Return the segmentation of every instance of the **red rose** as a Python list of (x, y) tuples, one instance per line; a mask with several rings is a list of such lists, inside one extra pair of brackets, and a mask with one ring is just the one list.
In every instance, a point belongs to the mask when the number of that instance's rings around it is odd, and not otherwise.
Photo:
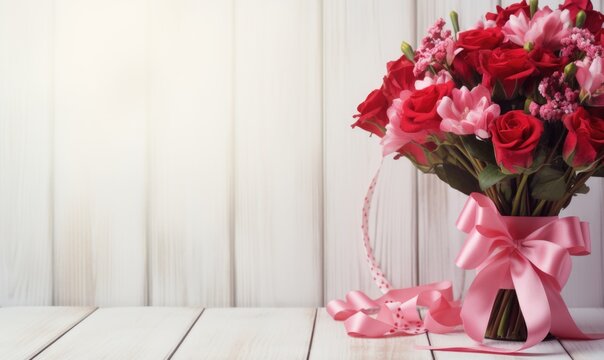
[(387, 64), (388, 73), (383, 80), (383, 91), (385, 96), (390, 103), (394, 99), (399, 97), (401, 90), (414, 90), (414, 85), (415, 79), (413, 72), (414, 64), (403, 55), (398, 60), (389, 62)]
[[(460, 79), (465, 83), (469, 83), (471, 85), (475, 85), (475, 80), (479, 80), (476, 75), (477, 65), (476, 65), (478, 57), (478, 52), (467, 53), (465, 52), (460, 52), (454, 59), (452, 65), (453, 71), (455, 78)], [(475, 55), (477, 56), (470, 56)]]
[(562, 10), (569, 10), (572, 22), (575, 23), (577, 14), (582, 9), (586, 14), (586, 18), (585, 22), (584, 27), (594, 34), (598, 32), (602, 27), (604, 20), (604, 16), (598, 11), (593, 11), (593, 5), (590, 0), (566, 0), (563, 4), (558, 7)]
[(543, 129), (543, 125), (540, 120), (532, 116), (526, 114), (520, 110), (514, 110), (506, 113), (493, 121), (490, 126), (490, 130), (494, 147), (496, 160), (499, 166), (512, 173), (516, 173), (519, 168), (529, 168), (533, 161), (533, 153), (539, 142)]
[(528, 55), (532, 62), (542, 75), (546, 76), (550, 75), (555, 71), (562, 70), (564, 65), (568, 63), (568, 59), (558, 58), (552, 51), (544, 49), (540, 47), (532, 50)]
[(451, 94), (452, 90), (455, 86), (454, 82), (450, 81), (443, 84), (437, 84), (429, 86), (423, 89), (412, 92), (408, 99), (406, 99), (402, 106), (402, 115), (400, 128), (407, 133), (417, 133), (422, 131), (435, 132), (440, 132), (440, 123), (442, 119), (437, 112), (437, 105), (440, 99)]
[(491, 50), (499, 46), (504, 41), (504, 36), (500, 28), (494, 27), (493, 28), (475, 29), (464, 31), (458, 34), (457, 46), (470, 51), (484, 49)]
[(351, 127), (359, 127), (380, 137), (384, 136), (385, 128), (389, 121), (386, 113), (389, 103), (380, 89), (375, 89), (367, 96), (366, 100), (357, 107), (359, 114), (353, 116), (358, 119)]
[(457, 57), (463, 56), (465, 62), (468, 62), (471, 67), (476, 68), (478, 65), (478, 50), (491, 50), (501, 45), (504, 39), (504, 35), (500, 29), (496, 27), (491, 28), (470, 30), (459, 33), (458, 37), (457, 46), (464, 49), (463, 53), (458, 55)]
[(564, 117), (563, 122), (568, 131), (563, 148), (563, 157), (568, 164), (573, 167), (582, 167), (591, 165), (598, 157), (604, 148), (604, 120), (600, 118), (593, 116), (583, 108), (579, 107), (575, 112)]
[(511, 5), (505, 8), (500, 7), (502, 6), (497, 6), (497, 13), (486, 13), (485, 19), (495, 21), (498, 27), (503, 27), (509, 19), (511, 15), (517, 15), (519, 11), (523, 11), (528, 18), (530, 18), (530, 9), (528, 4), (523, 0), (523, 1)]
[(493, 89), (497, 81), (503, 86), (506, 98), (511, 98), (517, 88), (521, 87), (525, 79), (532, 75), (536, 70), (535, 66), (530, 60), (526, 51), (521, 48), (498, 48), (494, 50), (484, 50), (480, 51), (479, 58), (480, 65), (479, 70), (483, 75), (483, 85)]

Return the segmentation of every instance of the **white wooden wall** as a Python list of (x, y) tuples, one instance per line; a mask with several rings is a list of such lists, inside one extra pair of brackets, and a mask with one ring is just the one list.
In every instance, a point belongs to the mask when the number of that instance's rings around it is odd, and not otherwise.
[[(463, 26), (469, 26), (499, 1), (444, 0), (0, 0), (0, 304), (272, 306), (314, 306), (358, 288), (375, 293), (361, 254), (360, 211), (367, 184), (380, 163), (378, 139), (349, 128), (356, 106), (371, 89), (378, 87), (387, 61), (398, 57), (401, 40), (417, 40), (438, 16), (446, 17), (451, 9), (459, 11)], [(463, 238), (453, 225), (465, 198), (429, 176), (418, 174), (407, 161), (386, 159), (376, 198), (373, 234), (377, 256), (396, 287), (449, 278), (455, 280), (458, 295), (473, 277), (455, 268), (453, 261)], [(574, 259), (575, 269), (564, 295), (572, 306), (604, 306), (603, 237), (604, 183), (594, 179), (589, 197), (577, 198), (566, 214), (576, 214), (592, 223), (593, 255)]]

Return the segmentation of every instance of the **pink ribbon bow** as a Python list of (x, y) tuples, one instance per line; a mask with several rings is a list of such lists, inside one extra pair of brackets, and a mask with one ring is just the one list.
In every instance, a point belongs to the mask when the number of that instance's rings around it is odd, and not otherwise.
[[(452, 331), (454, 327), (461, 323), (459, 316), (459, 303), (453, 300), (452, 284), (448, 281), (444, 281), (416, 287), (390, 290), (380, 298), (373, 300), (361, 291), (351, 291), (346, 296), (346, 301), (334, 300), (327, 304), (327, 311), (335, 320), (344, 321), (345, 327), (349, 336), (375, 338), (398, 335), (413, 335), (423, 333), (428, 330), (437, 333), (444, 333)], [(417, 310), (417, 306), (424, 306), (428, 308), (423, 322)], [(377, 314), (377, 318), (371, 317)]]
[[(588, 340), (604, 338), (604, 334), (585, 334), (575, 324), (560, 294), (570, 275), (572, 265), (570, 255), (586, 255), (590, 253), (589, 225), (575, 217), (521, 217), (501, 216), (492, 201), (484, 195), (476, 193), (471, 194), (458, 219), (457, 227), (468, 235), (456, 261), (457, 265), (464, 269), (477, 269), (477, 275), (469, 289), (462, 307), (453, 297), (451, 283), (446, 281), (404, 289), (393, 289), (373, 256), (368, 229), (368, 215), (379, 173), (379, 169), (368, 190), (363, 209), (363, 240), (367, 261), (374, 280), (384, 295), (374, 301), (359, 290), (346, 294), (346, 300), (334, 300), (328, 303), (327, 311), (336, 320), (344, 321), (348, 335), (360, 337), (381, 337), (418, 334), (428, 331), (439, 333), (449, 332), (462, 323), (466, 334), (480, 344), (472, 347), (446, 347), (416, 346), (420, 349), (492, 353), (515, 353), (539, 343), (550, 332), (559, 338)], [(527, 328), (527, 341), (517, 349), (504, 349), (483, 345), (483, 339), (497, 292), (503, 288), (515, 289)], [(428, 307), (424, 320), (419, 317), (416, 306)]]
[(455, 263), (463, 269), (477, 269), (478, 273), (467, 293), (460, 313), (465, 332), (474, 340), (482, 344), (494, 301), (499, 289), (511, 288), (515, 289), (527, 328), (527, 341), (520, 347), (513, 350), (481, 346), (473, 348), (433, 348), (437, 350), (480, 351), (510, 353), (522, 350), (541, 342), (549, 332), (560, 338), (573, 339), (590, 339), (599, 337), (586, 335), (576, 326), (560, 293), (569, 278), (572, 266), (570, 255), (586, 255), (590, 253), (590, 240), (588, 223), (582, 222), (576, 217), (521, 217), (501, 216), (492, 201), (483, 194), (472, 193), (465, 205), (457, 222), (457, 227), (468, 235)]

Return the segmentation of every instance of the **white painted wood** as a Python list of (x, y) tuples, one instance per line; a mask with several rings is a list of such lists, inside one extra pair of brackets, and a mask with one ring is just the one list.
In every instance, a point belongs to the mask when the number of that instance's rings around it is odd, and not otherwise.
[[(574, 360), (584, 360), (591, 359), (596, 360), (604, 358), (604, 340), (592, 340), (588, 341), (568, 340), (560, 340), (563, 346)], [(604, 309), (600, 308), (586, 308), (582, 309), (571, 309), (571, 313), (578, 326), (586, 333), (604, 333)]]
[(54, 299), (56, 304), (141, 305), (146, 302), (146, 220), (145, 216), (146, 172), (147, 69), (146, 0), (117, 1), (83, 0), (55, 0), (55, 7), (55, 186)]
[(0, 358), (7, 360), (13, 359), (18, 360), (31, 358), (62, 335), (94, 310), (94, 308), (56, 307), (8, 307), (0, 309)]
[(306, 359), (310, 343), (316, 309), (267, 308), (263, 309), (239, 308), (229, 309), (206, 309), (174, 355), (173, 360), (192, 359)]
[[(427, 175), (418, 172), (418, 244), (419, 282), (426, 283), (448, 279), (453, 280), (455, 296), (459, 297), (463, 290), (467, 289), (473, 277), (473, 273), (462, 270), (456, 267), (454, 261), (465, 237), (455, 226), (455, 222), (467, 198), (465, 195), (449, 187), (434, 175)], [(449, 13), (454, 9), (459, 15), (461, 29), (468, 29), (484, 16), (485, 12), (494, 11), (498, 2), (493, 0), (488, 1), (458, 0), (431, 0), (418, 2), (417, 21), (417, 38), (419, 42), (425, 35), (428, 28), (440, 17), (446, 20), (450, 29)]]
[[(571, 359), (562, 346), (557, 340), (549, 340), (538, 344), (522, 352), (528, 356), (516, 355), (500, 355), (457, 352), (433, 351), (435, 360), (462, 360), (485, 359), (521, 359), (525, 360), (534, 359), (536, 355), (541, 359)], [(476, 343), (461, 331), (456, 333), (442, 334), (438, 334), (428, 333), (430, 343), (434, 346), (472, 346)], [(497, 341), (486, 341), (485, 344), (502, 348), (513, 349), (520, 346), (521, 342)]]
[(52, 80), (50, 71), (52, 64), (52, 0), (37, 1), (33, 0), (18, 1), (2, 0), (0, 4), (0, 207), (0, 305), (50, 305), (52, 300), (52, 250), (50, 205), (52, 116)]
[(200, 314), (201, 309), (191, 308), (147, 307), (128, 307), (124, 308), (103, 308), (96, 311), (41, 353), (36, 359), (92, 359), (166, 359), (175, 349)]
[(273, 0), (249, 1), (237, 0), (235, 4), (235, 179), (235, 214), (236, 304), (242, 306), (305, 306), (318, 305), (322, 300), (322, 170), (321, 12), (319, 0)]
[(334, 321), (329, 315), (324, 308), (319, 308), (318, 312), (309, 359), (357, 359), (361, 360), (368, 359), (433, 359), (429, 350), (415, 350), (415, 345), (425, 346), (429, 345), (426, 334), (414, 336), (398, 337), (394, 337), (386, 339), (371, 339), (351, 337), (347, 335), (342, 323)]
[(151, 305), (183, 305), (228, 306), (232, 302), (231, 281), (231, 227), (232, 219), (231, 192), (233, 143), (232, 138), (232, 73), (233, 39), (232, 4), (226, 1), (150, 0), (149, 41), (150, 83), (149, 114), (150, 118), (149, 229), (149, 295)]
[(604, 249), (602, 245), (604, 238), (604, 228), (602, 224), (604, 217), (604, 178), (594, 178), (587, 181), (591, 191), (587, 194), (574, 197), (569, 207), (562, 212), (561, 216), (579, 216), (581, 220), (589, 222), (592, 241), (592, 253), (588, 256), (577, 256), (572, 258), (573, 266), (571, 276), (568, 283), (563, 290), (563, 296), (568, 306), (577, 307), (604, 307), (604, 259)]
[[(366, 264), (361, 241), (361, 212), (364, 197), (374, 172), (379, 168), (381, 153), (378, 139), (359, 129), (350, 129), (357, 106), (372, 89), (379, 87), (386, 70), (386, 62), (401, 57), (399, 45), (403, 39), (413, 41), (415, 34), (415, 1), (384, 0), (362, 1), (338, 0), (323, 2), (324, 116), (325, 141), (324, 146), (325, 175), (324, 214), (325, 223), (324, 256), (325, 301), (344, 296), (348, 290), (359, 289), (377, 294)], [(387, 159), (376, 192), (371, 225), (376, 257), (394, 286), (410, 286), (417, 280), (416, 261), (415, 170), (408, 161)], [(379, 213), (379, 222), (375, 221), (375, 213)]]

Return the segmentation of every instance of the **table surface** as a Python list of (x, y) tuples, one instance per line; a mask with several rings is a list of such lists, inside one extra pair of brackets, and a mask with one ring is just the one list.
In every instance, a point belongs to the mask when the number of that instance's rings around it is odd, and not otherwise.
[[(528, 350), (526, 356), (499, 356), (479, 354), (436, 352), (414, 349), (415, 345), (471, 345), (471, 341), (462, 332), (444, 335), (431, 334), (383, 339), (362, 339), (348, 337), (341, 323), (333, 321), (323, 308), (221, 308), (137, 307), (94, 308), (88, 307), (0, 307), (0, 359), (191, 359), (489, 359), (499, 357), (509, 359), (535, 359), (535, 353), (540, 353), (539, 359), (604, 359), (604, 340), (588, 341), (546, 341)], [(604, 332), (604, 309), (572, 309), (573, 316), (584, 331)], [(517, 343), (496, 342), (502, 346), (515, 347)]]

